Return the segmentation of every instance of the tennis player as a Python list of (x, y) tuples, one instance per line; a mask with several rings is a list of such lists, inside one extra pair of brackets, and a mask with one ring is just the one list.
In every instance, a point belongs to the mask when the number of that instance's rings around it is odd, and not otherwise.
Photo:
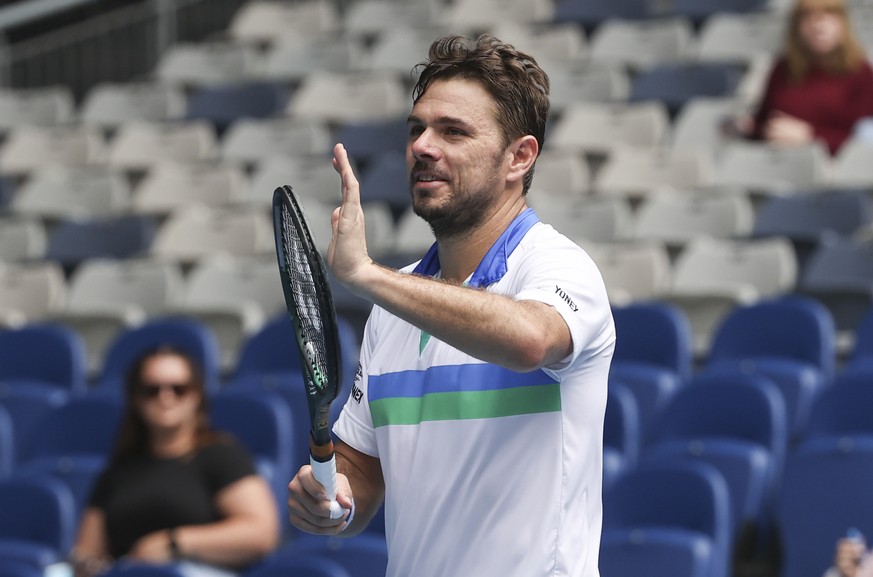
[(337, 280), (375, 304), (365, 330), (359, 368), (350, 397), (335, 425), (340, 505), (357, 509), (353, 519), (331, 520), (322, 488), (305, 465), (288, 486), (291, 523), (309, 533), (353, 535), (362, 530), (384, 501), (389, 577), (484, 577), (597, 576), (601, 518), (602, 438), (608, 374), (616, 335), (604, 284), (595, 264), (582, 249), (541, 221), (525, 201), (544, 136), (549, 107), (549, 79), (533, 58), (487, 34), (472, 43), (460, 37), (444, 37), (432, 45), (413, 93), (413, 107), (408, 119), (407, 161), (414, 212), (429, 223), (437, 241), (422, 260), (400, 271), (379, 265), (368, 256), (358, 184), (342, 144), (335, 146), (334, 167), (341, 176), (343, 201), (333, 215), (328, 262)]

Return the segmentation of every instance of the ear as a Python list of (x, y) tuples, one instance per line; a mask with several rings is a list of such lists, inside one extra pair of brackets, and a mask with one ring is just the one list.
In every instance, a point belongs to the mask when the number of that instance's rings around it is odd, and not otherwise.
[(522, 180), (525, 174), (527, 174), (536, 161), (539, 151), (539, 145), (536, 139), (533, 135), (525, 135), (515, 140), (507, 149), (507, 153), (510, 157), (509, 171), (507, 175), (507, 180), (512, 182)]

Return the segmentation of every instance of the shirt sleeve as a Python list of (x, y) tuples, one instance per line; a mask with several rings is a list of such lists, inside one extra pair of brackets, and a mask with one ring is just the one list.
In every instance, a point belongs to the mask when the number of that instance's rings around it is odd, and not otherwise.
[(106, 468), (97, 477), (95, 481), (88, 500), (88, 506), (97, 508), (104, 509), (111, 489), (114, 485), (112, 477), (112, 468)]
[(198, 457), (200, 460), (206, 483), (211, 493), (215, 494), (235, 482), (247, 476), (256, 474), (253, 459), (243, 446), (233, 439), (223, 439), (204, 448)]
[(521, 283), (514, 295), (515, 300), (535, 300), (550, 305), (562, 316), (570, 330), (573, 346), (573, 352), (557, 365), (548, 368), (559, 372), (580, 360), (598, 354), (614, 344), (615, 334), (610, 304), (603, 279), (593, 260), (580, 248), (567, 240), (564, 244), (535, 250), (528, 253), (521, 264), (523, 273), (518, 277)]

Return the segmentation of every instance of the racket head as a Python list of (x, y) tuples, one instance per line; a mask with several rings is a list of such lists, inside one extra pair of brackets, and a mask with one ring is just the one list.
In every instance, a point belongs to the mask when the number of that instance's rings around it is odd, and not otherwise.
[(323, 258), (314, 243), (308, 222), (298, 198), (290, 186), (285, 185), (274, 190), (272, 206), (274, 232), (280, 278), (287, 310), (293, 326), (305, 384), (310, 415), (312, 441), (316, 445), (326, 445), (331, 442), (329, 416), (330, 405), (338, 394), (341, 381), (341, 357), (339, 333), (332, 295)]

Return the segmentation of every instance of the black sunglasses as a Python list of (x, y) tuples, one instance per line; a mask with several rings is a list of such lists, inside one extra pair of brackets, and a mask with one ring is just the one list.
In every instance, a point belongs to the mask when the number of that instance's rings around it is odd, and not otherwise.
[(169, 384), (141, 383), (138, 388), (138, 394), (142, 397), (148, 399), (153, 399), (158, 397), (162, 390), (171, 390), (177, 398), (182, 398), (191, 392), (192, 388), (190, 384), (178, 383)]

